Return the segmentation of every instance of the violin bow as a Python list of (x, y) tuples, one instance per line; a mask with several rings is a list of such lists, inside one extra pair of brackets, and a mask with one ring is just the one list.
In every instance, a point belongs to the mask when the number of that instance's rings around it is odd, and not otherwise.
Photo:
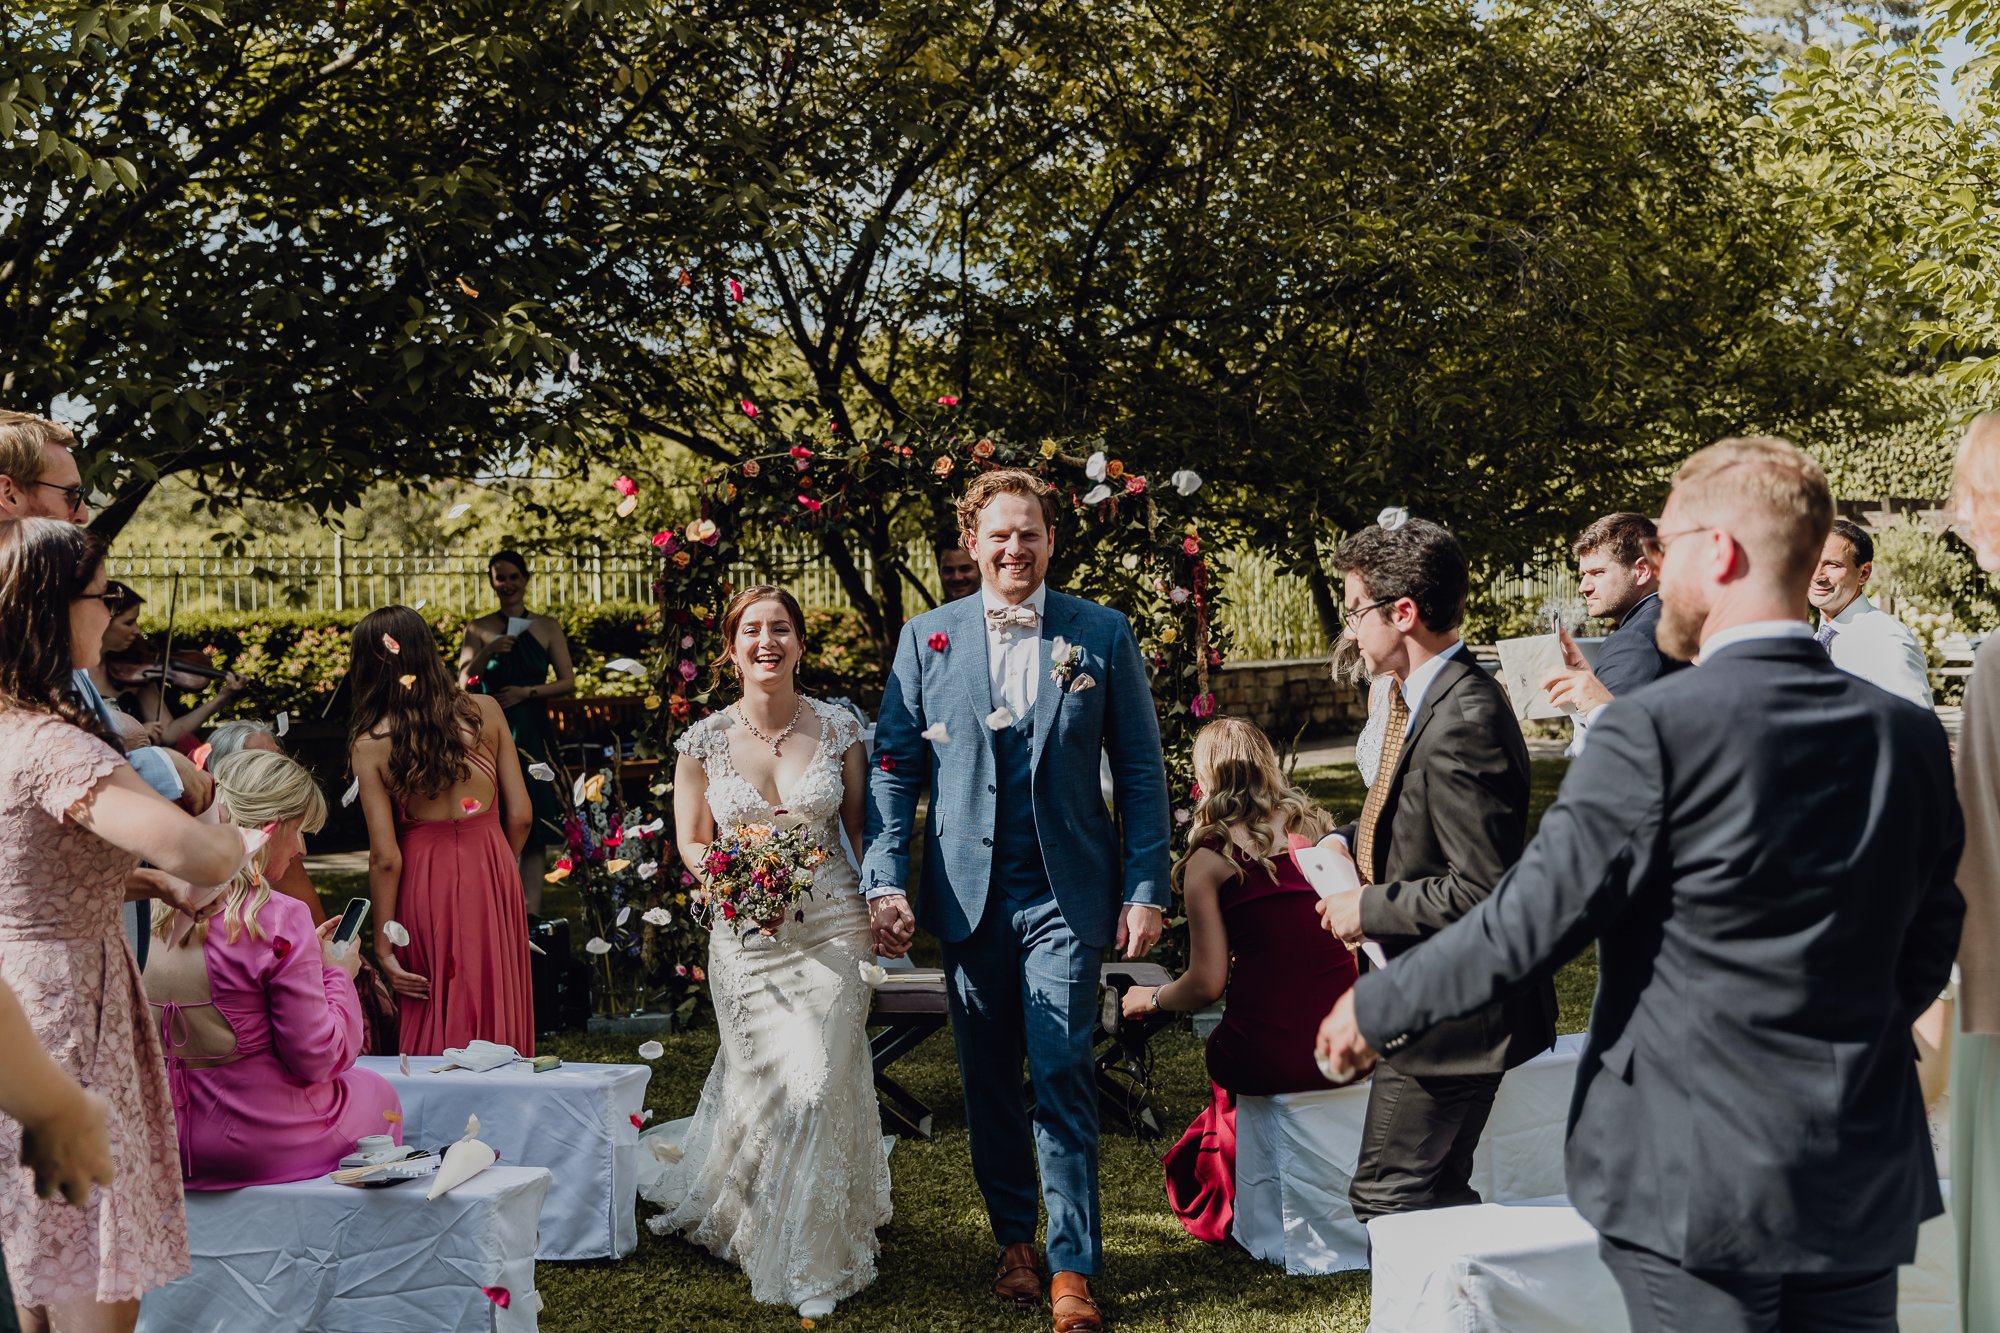
[(169, 676), (180, 570), (170, 573), (170, 586), (168, 616), (163, 642), (163, 649), (160, 665), (160, 688), (162, 700), (166, 697), (165, 692), (169, 683)]

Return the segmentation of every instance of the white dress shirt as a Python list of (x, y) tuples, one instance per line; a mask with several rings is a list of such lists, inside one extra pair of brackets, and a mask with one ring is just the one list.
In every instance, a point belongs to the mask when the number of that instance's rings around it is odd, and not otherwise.
[(1821, 623), (1824, 630), (1830, 623), (1834, 635), (1826, 647), (1836, 666), (1889, 692), (1927, 709), (1932, 707), (1927, 658), (1912, 632), (1896, 617), (1875, 607), (1865, 596), (1858, 595), (1839, 613)]
[[(1041, 624), (1047, 598), (1047, 587), (1044, 583), (1019, 605), (1034, 609), (1037, 621), (1033, 627), (996, 627), (989, 621), (985, 624), (991, 701), (995, 709), (1006, 707), (1017, 720), (1029, 716), (1037, 700), (1040, 669)], [(1009, 605), (982, 586), (982, 605), (989, 610), (1004, 608)]]
[(1760, 639), (1802, 638), (1813, 639), (1813, 630), (1801, 620), (1772, 620), (1750, 622), (1717, 632), (1701, 642), (1697, 662), (1715, 652), (1732, 644)]
[(1402, 683), (1402, 692), (1408, 711), (1405, 727), (1405, 738), (1413, 728), (1429, 688), (1446, 663), (1464, 649), (1462, 641), (1455, 641), (1419, 667), (1412, 670)]

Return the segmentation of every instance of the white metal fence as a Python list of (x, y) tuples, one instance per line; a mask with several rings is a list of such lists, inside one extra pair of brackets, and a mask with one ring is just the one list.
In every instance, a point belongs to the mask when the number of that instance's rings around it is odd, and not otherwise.
[[(395, 603), (470, 611), (490, 603), (485, 552), (354, 550), (338, 539), (320, 550), (257, 546), (240, 555), (221, 555), (212, 546), (181, 549), (114, 548), (112, 571), (163, 613), (173, 577), (179, 575), (178, 609), (191, 613), (295, 608), (319, 612), (350, 612)], [(1306, 581), (1275, 561), (1252, 552), (1229, 552), (1222, 623), (1231, 635), (1235, 659), (1317, 657), (1329, 651)], [(650, 601), (656, 561), (649, 550), (588, 550), (533, 556), (532, 603), (539, 606), (593, 604), (608, 601)], [(808, 606), (843, 607), (851, 605), (832, 567), (816, 549), (773, 546), (732, 568), (736, 582), (771, 581), (792, 588)], [(1523, 599), (1534, 606), (1575, 601), (1575, 576), (1565, 565), (1507, 576), (1495, 590), (1503, 600)], [(904, 564), (926, 578), (932, 575), (932, 556), (919, 545), (904, 553)], [(874, 586), (872, 566), (863, 552), (855, 556), (862, 574)]]

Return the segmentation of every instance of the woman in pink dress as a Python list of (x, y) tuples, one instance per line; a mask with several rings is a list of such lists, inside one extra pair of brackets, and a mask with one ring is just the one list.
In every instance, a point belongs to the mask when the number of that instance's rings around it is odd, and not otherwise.
[(0, 1119), (0, 1234), (22, 1324), (27, 1329), (131, 1330), (141, 1294), (188, 1272), (188, 1247), (173, 1116), (157, 1034), (146, 1020), (139, 973), (120, 921), (129, 879), (142, 854), (161, 872), (198, 885), (223, 884), (244, 864), (248, 840), (234, 825), (202, 824), (153, 792), (130, 768), (72, 682), (72, 671), (96, 662), (105, 628), (103, 549), (80, 528), (54, 519), (0, 519), (0, 978), (16, 992), (38, 1039), (60, 1067), (108, 1103), (108, 1139), (116, 1177), (79, 1207), (39, 1198), (22, 1159), (21, 1127)]
[(1133, 987), (1122, 1003), (1128, 1018), (1159, 1010), (1186, 1012), (1202, 1008), (1227, 992), (1225, 1015), (1206, 1046), (1213, 1100), (1164, 1158), (1169, 1201), (1185, 1229), (1199, 1240), (1224, 1242), (1233, 1219), (1236, 1097), (1266, 1096), (1331, 1087), (1314, 1062), (1317, 1004), (1331, 1005), (1354, 983), (1358, 970), (1349, 950), (1320, 927), (1316, 894), (1289, 852), (1315, 843), (1332, 829), (1331, 819), (1303, 793), (1286, 783), (1269, 740), (1254, 725), (1236, 718), (1218, 718), (1197, 733), (1193, 758), (1202, 796), (1190, 825), (1187, 850), (1173, 869), (1190, 922), (1190, 964), (1184, 975), (1161, 987)]
[(353, 692), (349, 750), (370, 838), (370, 879), (376, 958), (399, 1002), (401, 1052), (429, 1056), (480, 1038), (532, 1054), (534, 1031), (526, 917), (517, 862), (534, 817), (506, 717), (495, 699), (463, 691), (440, 655), (428, 623), (407, 607), (389, 606), (368, 614), (353, 632), (348, 680)]
[(362, 958), (358, 940), (336, 951), (330, 940), (338, 919), (316, 928), (303, 904), (271, 887), (304, 849), (303, 835), (324, 825), (327, 804), (308, 770), (287, 755), (246, 750), (216, 765), (217, 791), (233, 822), (246, 827), (274, 827), (270, 840), (225, 890), (219, 915), (181, 936), (178, 913), (155, 907), (154, 935), (144, 975), (147, 996), (160, 1031), (174, 1103), (185, 1189), (211, 1190), (307, 1179), (332, 1171), (363, 1135), (388, 1133), (401, 1143), (400, 1100), (382, 1076), (353, 1067), (361, 1047), (361, 1010), (353, 979)]

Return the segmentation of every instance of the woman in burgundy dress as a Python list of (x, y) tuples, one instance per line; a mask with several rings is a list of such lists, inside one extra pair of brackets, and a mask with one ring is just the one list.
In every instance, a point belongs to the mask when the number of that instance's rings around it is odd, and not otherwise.
[(1174, 867), (1174, 879), (1185, 899), (1190, 929), (1190, 964), (1184, 975), (1161, 987), (1133, 987), (1123, 998), (1124, 1013), (1133, 1019), (1155, 1010), (1194, 1012), (1227, 992), (1225, 1016), (1206, 1046), (1214, 1099), (1164, 1158), (1169, 1202), (1191, 1236), (1213, 1243), (1228, 1240), (1234, 1200), (1235, 1099), (1328, 1088), (1313, 1054), (1321, 1000), (1330, 1005), (1353, 984), (1357, 973), (1352, 954), (1319, 925), (1316, 893), (1290, 856), (1291, 848), (1312, 845), (1332, 830), (1332, 819), (1302, 792), (1286, 783), (1270, 742), (1252, 723), (1221, 717), (1203, 728), (1194, 741), (1194, 764), (1202, 798), (1195, 809), (1186, 851)]

